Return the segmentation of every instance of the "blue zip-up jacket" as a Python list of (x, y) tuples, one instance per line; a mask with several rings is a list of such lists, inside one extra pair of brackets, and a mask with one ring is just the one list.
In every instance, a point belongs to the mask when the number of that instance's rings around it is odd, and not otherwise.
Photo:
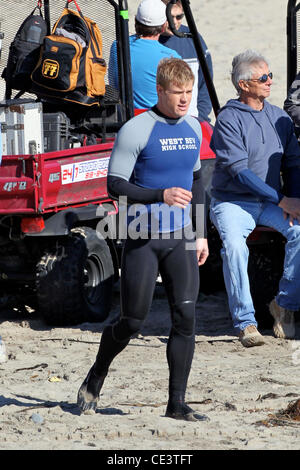
[[(193, 59), (198, 63), (197, 55), (193, 40), (192, 38), (181, 38), (174, 35), (161, 35), (159, 39), (160, 43), (178, 52), (183, 59)], [(202, 121), (210, 121), (209, 115), (212, 110), (212, 105), (201, 68), (198, 65), (198, 75), (197, 79), (198, 91), (196, 99), (198, 112), (198, 118)], [(201, 44), (212, 79), (213, 77), (213, 68), (211, 55), (203, 38), (199, 33), (199, 37)], [(181, 25), (178, 31), (181, 32), (189, 32), (189, 28), (185, 25)]]
[(237, 99), (232, 99), (220, 110), (213, 133), (210, 146), (216, 155), (216, 162), (212, 180), (212, 196), (223, 201), (244, 200), (255, 201), (268, 201), (278, 204), (282, 197), (281, 179), (280, 175), (281, 169), (289, 173), (292, 169), (299, 173), (300, 163), (300, 148), (294, 132), (294, 127), (292, 121), (285, 111), (265, 101), (262, 111), (255, 110)]

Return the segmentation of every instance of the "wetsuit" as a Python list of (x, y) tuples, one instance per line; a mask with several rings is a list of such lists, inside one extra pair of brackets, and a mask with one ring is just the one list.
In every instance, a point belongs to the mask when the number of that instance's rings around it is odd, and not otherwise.
[[(163, 189), (173, 187), (182, 187), (193, 192), (192, 204), (202, 204), (204, 200), (199, 154), (202, 136), (201, 127), (196, 119), (190, 116), (178, 119), (167, 119), (155, 108), (134, 118), (124, 125), (119, 133), (110, 161), (108, 181), (108, 190), (112, 197), (125, 196), (133, 203), (144, 203), (139, 212), (144, 211), (145, 217), (140, 219), (139, 230), (141, 237), (135, 239), (127, 237), (122, 255), (121, 280), (121, 315), (118, 321), (104, 330), (95, 364), (89, 373), (79, 392), (79, 405), (83, 409), (96, 407), (98, 395), (113, 358), (126, 347), (131, 337), (139, 331), (150, 308), (158, 272), (160, 272), (167, 294), (171, 312), (172, 326), (167, 348), (167, 356), (170, 373), (169, 384), (169, 400), (166, 415), (186, 419), (194, 418), (194, 413), (183, 403), (194, 350), (195, 320), (195, 305), (199, 288), (199, 272), (195, 249), (191, 249), (191, 241), (195, 239), (190, 216), (190, 207), (183, 209), (173, 206), (171, 217), (165, 209), (170, 209), (163, 201)], [(92, 404), (86, 402), (87, 391), (96, 398)]]

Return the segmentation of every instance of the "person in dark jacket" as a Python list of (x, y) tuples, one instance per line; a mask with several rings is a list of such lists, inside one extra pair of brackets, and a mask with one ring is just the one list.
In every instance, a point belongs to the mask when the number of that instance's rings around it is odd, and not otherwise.
[[(166, 29), (160, 36), (159, 41), (160, 43), (178, 52), (178, 53), (183, 59), (189, 63), (195, 75), (195, 81), (192, 101), (190, 106), (189, 113), (199, 118), (200, 121), (210, 121), (209, 115), (212, 110), (212, 105), (204, 77), (198, 61), (196, 50), (194, 45), (193, 38), (181, 38), (174, 35), (168, 25)], [(189, 32), (189, 28), (181, 23), (184, 17), (182, 5), (180, 0), (178, 0), (177, 3), (172, 6), (171, 12), (176, 29), (180, 32)], [(213, 77), (213, 67), (211, 55), (205, 42), (200, 33), (199, 36), (210, 73), (212, 79)], [(170, 0), (161, 0), (167, 5)]]
[(295, 131), (299, 141), (300, 137), (300, 72), (296, 76), (289, 89), (287, 97), (284, 103), (284, 110), (289, 114), (293, 121), (295, 126)]
[[(266, 59), (255, 51), (249, 50), (234, 57), (232, 64), (232, 81), (238, 93), (238, 99), (229, 100), (218, 115), (210, 146), (217, 156), (212, 181), (211, 219), (218, 231), (223, 244), (222, 252), (224, 277), (233, 323), (238, 332), (241, 343), (246, 347), (264, 344), (264, 339), (258, 331), (250, 289), (247, 269), (248, 259), (247, 237), (258, 224), (271, 227), (283, 234), (286, 239), (284, 269), (279, 285), (278, 296), (269, 304), (270, 312), (274, 319), (273, 331), (276, 337), (293, 338), (295, 334), (294, 313), (300, 306), (300, 198), (283, 196), (280, 175), (281, 168), (289, 175), (296, 175), (300, 167), (300, 150), (291, 119), (282, 109), (267, 102), (271, 89), (273, 77)], [(299, 182), (291, 176), (290, 180), (295, 186), (299, 186)]]

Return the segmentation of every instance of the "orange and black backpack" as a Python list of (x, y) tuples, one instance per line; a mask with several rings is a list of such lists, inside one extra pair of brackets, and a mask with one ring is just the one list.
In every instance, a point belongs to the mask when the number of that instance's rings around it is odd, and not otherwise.
[[(32, 83), (32, 90), (38, 97), (54, 97), (72, 103), (88, 106), (99, 105), (105, 92), (105, 83), (106, 63), (102, 56), (102, 35), (96, 23), (92, 20), (84, 16), (75, 0), (67, 0), (66, 5), (60, 17), (55, 24), (50, 35), (46, 36), (41, 47), (40, 56), (37, 64), (31, 75)], [(77, 11), (72, 10), (67, 7), (72, 1), (76, 4)]]

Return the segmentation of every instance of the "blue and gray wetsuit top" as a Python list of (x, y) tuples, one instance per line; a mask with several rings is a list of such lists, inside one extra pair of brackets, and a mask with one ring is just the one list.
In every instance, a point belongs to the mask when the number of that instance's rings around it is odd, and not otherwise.
[[(135, 203), (140, 201), (139, 214), (143, 212), (147, 215), (145, 225), (141, 230), (151, 232), (163, 233), (178, 230), (190, 224), (190, 205), (184, 209), (172, 206), (170, 215), (170, 207), (163, 202), (163, 190), (167, 188), (178, 187), (191, 191), (195, 173), (199, 172), (201, 165), (199, 156), (202, 137), (201, 125), (193, 116), (187, 116), (177, 119), (170, 119), (158, 114), (152, 109), (131, 119), (120, 129), (111, 155), (108, 172), (108, 188), (110, 193), (114, 193), (122, 196), (122, 190), (116, 190), (110, 182), (115, 179), (119, 183), (126, 182), (126, 190), (123, 194), (130, 195), (130, 186), (132, 187)], [(131, 213), (132, 205), (128, 209), (128, 215), (136, 215), (136, 204)]]

